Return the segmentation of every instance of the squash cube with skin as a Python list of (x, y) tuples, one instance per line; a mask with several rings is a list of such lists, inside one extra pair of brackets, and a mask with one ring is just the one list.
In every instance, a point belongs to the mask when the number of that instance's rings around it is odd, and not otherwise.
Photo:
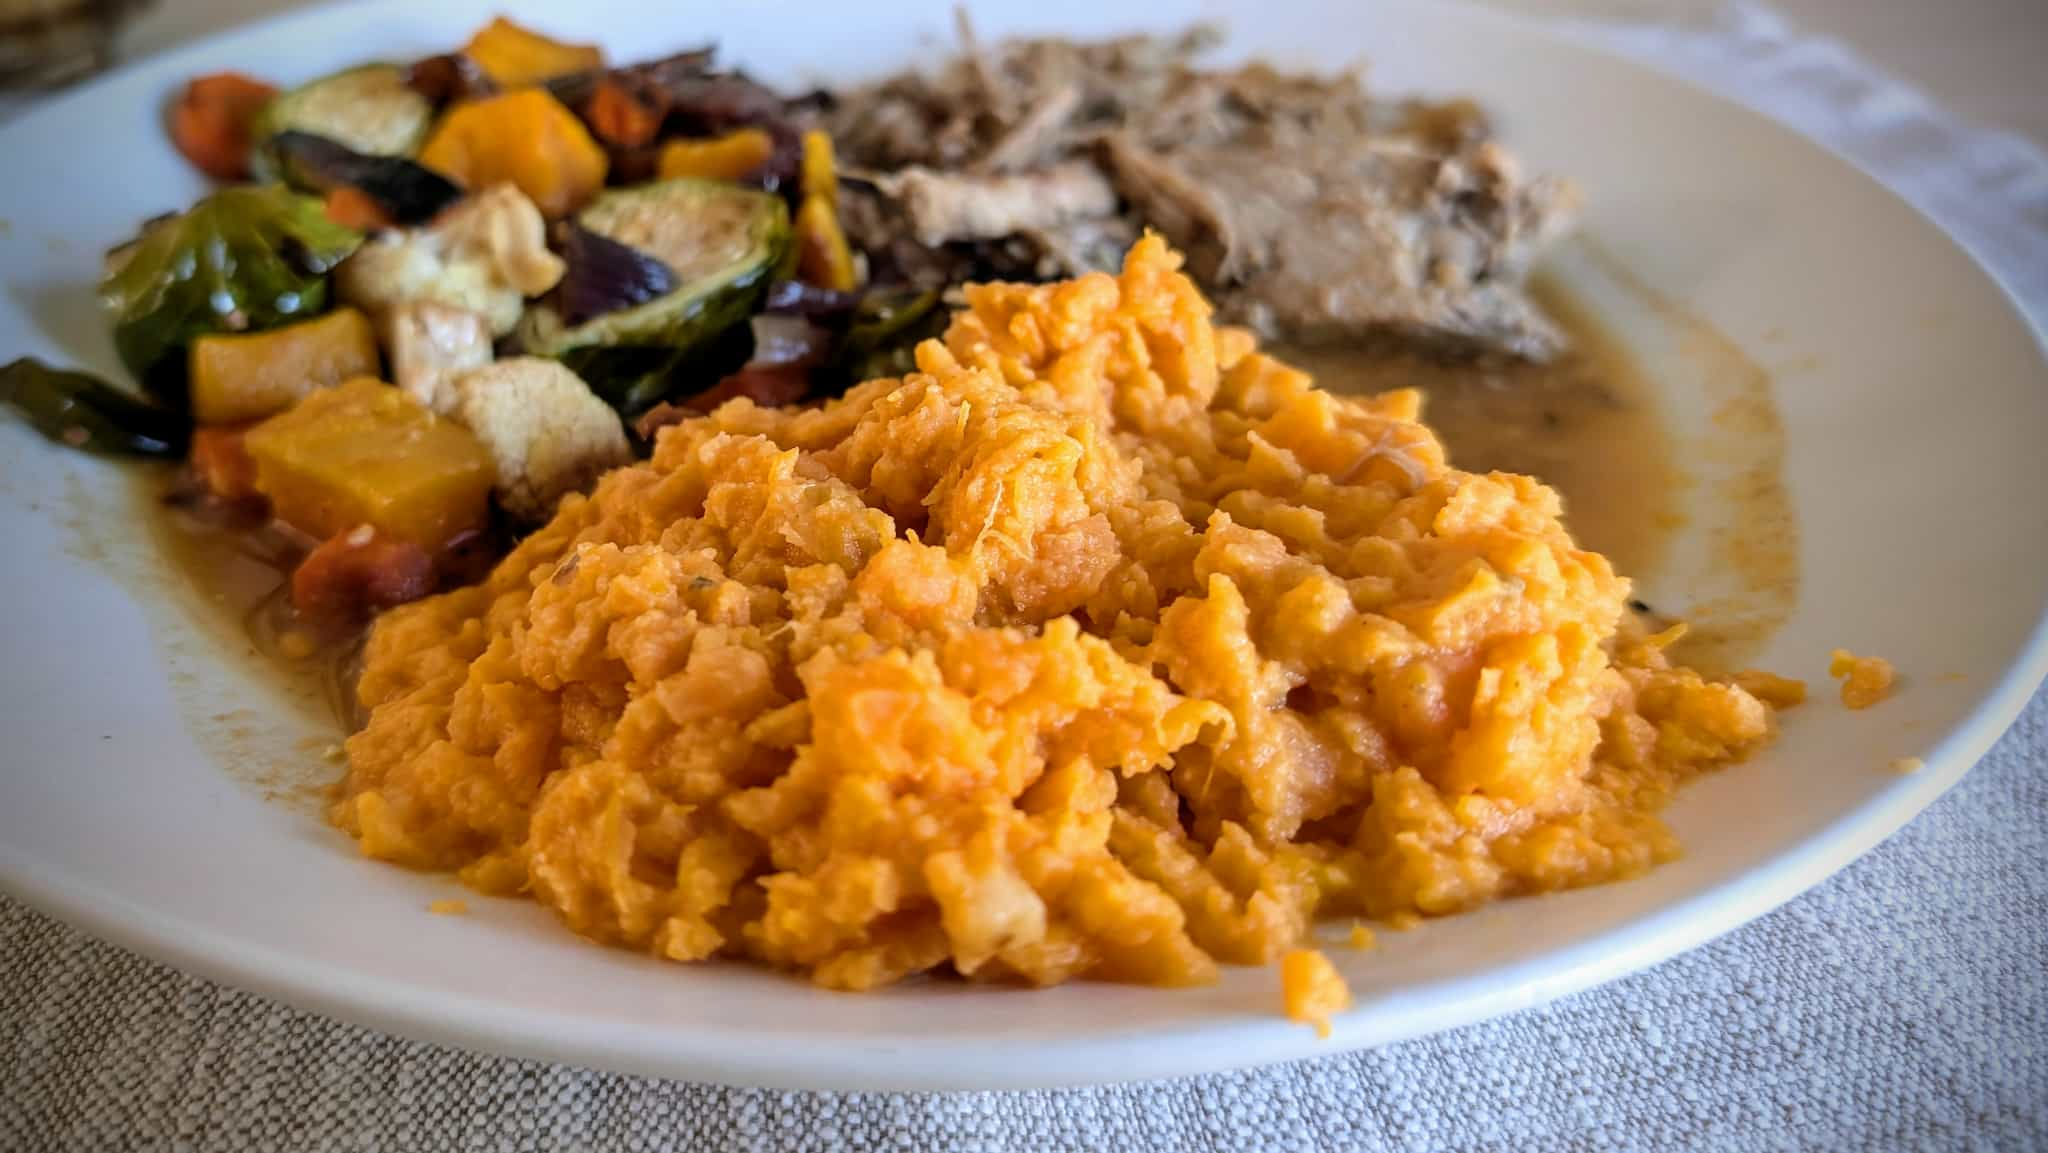
[(600, 69), (604, 62), (602, 50), (597, 46), (562, 42), (521, 26), (500, 16), (478, 31), (462, 51), (502, 88), (514, 88), (541, 83), (561, 76)]
[(352, 308), (342, 308), (321, 317), (262, 332), (202, 336), (193, 342), (189, 354), (190, 399), (194, 417), (202, 424), (233, 424), (256, 420), (282, 412), (309, 393), (357, 377), (377, 374), (380, 352), (368, 318)]
[(262, 423), (247, 433), (246, 446), (256, 466), (256, 489), (268, 498), (277, 517), (314, 538), (325, 539), (364, 524), (432, 551), (487, 525), (494, 468), (491, 457), (475, 436), (454, 421), (436, 415), (407, 393), (373, 379), (357, 379), (306, 397), (290, 410)]
[(575, 114), (542, 88), (526, 88), (460, 104), (446, 112), (420, 152), (419, 162), (474, 193), (498, 183), (513, 183), (550, 219), (560, 219), (580, 209), (604, 188), (609, 158)]

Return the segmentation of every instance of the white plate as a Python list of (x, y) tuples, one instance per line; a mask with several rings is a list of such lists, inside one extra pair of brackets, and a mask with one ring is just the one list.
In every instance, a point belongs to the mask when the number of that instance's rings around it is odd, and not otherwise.
[[(1670, 812), (1689, 856), (1632, 883), (1505, 905), (1395, 936), (1374, 953), (1333, 952), (1360, 1000), (1326, 1042), (1278, 1017), (1275, 973), (1235, 969), (1215, 988), (1169, 992), (1088, 985), (1034, 993), (931, 984), (863, 996), (836, 995), (745, 967), (680, 967), (588, 946), (529, 904), (473, 899), (468, 917), (431, 917), (424, 908), (453, 885), (364, 861), (306, 805), (267, 800), (253, 780), (331, 776), (311, 750), (334, 735), (219, 646), (165, 588), (147, 540), (116, 542), (127, 513), (114, 472), (0, 423), (0, 725), (0, 887), (109, 939), (222, 981), (411, 1037), (631, 1071), (770, 1086), (902, 1089), (1027, 1087), (1187, 1074), (1371, 1046), (1508, 1012), (1632, 972), (1729, 929), (1815, 884), (1901, 824), (1953, 783), (2014, 717), (2044, 671), (2040, 624), (2048, 597), (2048, 378), (2037, 339), (1994, 282), (1928, 223), (1848, 165), (1763, 119), (1621, 62), (1554, 41), (1498, 13), (1431, 2), (1272, 0), (1108, 6), (1096, 0), (1041, 0), (977, 14), (984, 35), (1020, 30), (1093, 34), (1219, 15), (1232, 23), (1235, 50), (1331, 67), (1369, 56), (1378, 87), (1477, 95), (1532, 166), (1574, 175), (1592, 195), (1586, 230), (1645, 280), (1781, 371), (1776, 390), (1790, 445), (1785, 479), (1799, 514), (1805, 591), (1762, 663), (1820, 683), (1769, 754), (1693, 787)], [(448, 48), (498, 8), (635, 58), (705, 39), (772, 81), (891, 68), (950, 38), (947, 3), (736, 5), (379, 1), (275, 20), (147, 63), (41, 108), (1, 132), (0, 350), (115, 368), (89, 295), (98, 253), (148, 215), (183, 206), (203, 189), (161, 137), (158, 103), (184, 77), (230, 67), (293, 81), (379, 54), (398, 59)], [(1901, 696), (1863, 715), (1836, 706), (1823, 665), (1835, 645), (1891, 657), (1907, 678)], [(1676, 385), (1666, 401), (1681, 424), (1704, 422), (1697, 397)], [(1652, 353), (1670, 381), (1687, 380), (1681, 357)], [(1906, 755), (1927, 761), (1910, 777), (1884, 771)], [(1682, 577), (1654, 594), (1687, 598)], [(1629, 335), (1655, 343), (1638, 317)]]

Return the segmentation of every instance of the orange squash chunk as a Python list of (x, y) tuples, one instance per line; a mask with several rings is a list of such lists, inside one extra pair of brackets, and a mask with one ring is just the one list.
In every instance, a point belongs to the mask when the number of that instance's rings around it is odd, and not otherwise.
[(564, 43), (525, 28), (501, 16), (479, 30), (462, 51), (501, 87), (512, 88), (538, 84), (559, 76), (601, 68), (604, 62), (602, 50), (598, 46)]
[(823, 288), (844, 292), (856, 288), (857, 276), (849, 244), (841, 227), (833, 201), (825, 195), (813, 194), (804, 198), (795, 218), (795, 232), (798, 256), (798, 279)]
[(528, 88), (457, 106), (446, 113), (422, 150), (419, 162), (473, 192), (501, 183), (514, 184), (550, 218), (563, 218), (583, 206), (603, 188), (608, 167), (608, 156), (577, 117), (544, 89)]
[(312, 537), (326, 539), (367, 524), (379, 533), (410, 541), (431, 552), (486, 524), (494, 472), (490, 455), (470, 432), (450, 420), (437, 416), (406, 392), (373, 379), (361, 378), (309, 395), (289, 411), (263, 422), (248, 433), (244, 442), (256, 468), (255, 488), (270, 499), (275, 516)]
[(203, 336), (193, 342), (189, 354), (191, 410), (200, 424), (232, 424), (260, 419), (283, 411), (308, 394), (357, 376), (375, 376), (379, 370), (379, 350), (370, 321), (356, 309), (344, 308), (307, 321), (262, 332)]
[(801, 144), (799, 191), (803, 198), (819, 196), (836, 203), (839, 189), (835, 151), (830, 135), (823, 131), (814, 129), (804, 133)]
[(664, 146), (658, 161), (658, 175), (661, 180), (685, 178), (728, 181), (738, 181), (752, 174), (766, 164), (773, 151), (773, 141), (767, 132), (757, 128), (743, 128), (716, 138), (674, 140)]

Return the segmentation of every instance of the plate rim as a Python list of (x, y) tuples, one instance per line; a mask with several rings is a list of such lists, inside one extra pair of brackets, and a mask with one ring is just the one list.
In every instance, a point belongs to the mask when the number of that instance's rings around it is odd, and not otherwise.
[[(2048, 675), (2048, 604), (2044, 604), (2021, 650), (1990, 687), (1931, 749), (1925, 770), (1843, 812), (1812, 836), (1706, 890), (1611, 929), (1462, 978), (1407, 987), (1398, 1013), (1374, 1013), (1369, 1002), (1334, 1019), (1331, 1039), (1314, 1049), (1303, 1044), (1300, 1027), (1281, 1019), (1211, 1020), (1061, 1041), (951, 1041), (902, 1065), (887, 1059), (910, 1035), (893, 1035), (878, 1045), (811, 1056), (803, 1044), (746, 1045), (753, 1037), (722, 1027), (621, 1031), (565, 1014), (430, 993), (253, 941), (240, 940), (156, 912), (96, 886), (39, 876), (31, 863), (0, 842), (0, 893), (110, 944), (230, 988), (414, 1041), (633, 1074), (757, 1088), (906, 1091), (1028, 1090), (1151, 1081), (1361, 1052), (1526, 1010), (1632, 975), (1740, 928), (1826, 881), (1881, 843), (1952, 788), (2010, 728)], [(1822, 154), (1922, 220), (1997, 290), (2009, 315), (2032, 338), (2037, 368), (2048, 378), (2048, 317), (2038, 320), (2021, 304), (2009, 280), (1969, 243), (1843, 150), (1685, 75), (1662, 70), (1527, 14), (1467, 0), (1427, 0), (1429, 7), (1499, 24), (1559, 52), (1596, 58), (1644, 83), (1676, 86), (1766, 131)], [(0, 121), (0, 145), (24, 127), (137, 76), (238, 41), (257, 43), (348, 12), (396, 8), (396, 0), (323, 0), (194, 38), (131, 61)]]

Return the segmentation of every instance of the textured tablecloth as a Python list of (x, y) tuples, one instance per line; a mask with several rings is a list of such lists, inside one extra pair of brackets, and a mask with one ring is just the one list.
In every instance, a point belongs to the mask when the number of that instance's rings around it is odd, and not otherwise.
[[(939, 1096), (755, 1092), (646, 1080), (467, 1054), (366, 1032), (181, 975), (0, 900), (0, 1151), (29, 1150), (866, 1150), (1813, 1149), (2048, 1149), (2048, 698), (2037, 698), (2016, 727), (1950, 795), (1845, 873), (1759, 922), (1640, 976), (1490, 1024), (1359, 1055), (1182, 1082), (1065, 1092)], [(1766, 9), (1738, 6), (1706, 28), (1576, 26), (1574, 30), (1759, 105), (1879, 173), (1959, 235), (2026, 297), (2037, 321), (2048, 316), (2048, 158), (2020, 139), (1966, 129), (1825, 41), (1797, 36)]]

